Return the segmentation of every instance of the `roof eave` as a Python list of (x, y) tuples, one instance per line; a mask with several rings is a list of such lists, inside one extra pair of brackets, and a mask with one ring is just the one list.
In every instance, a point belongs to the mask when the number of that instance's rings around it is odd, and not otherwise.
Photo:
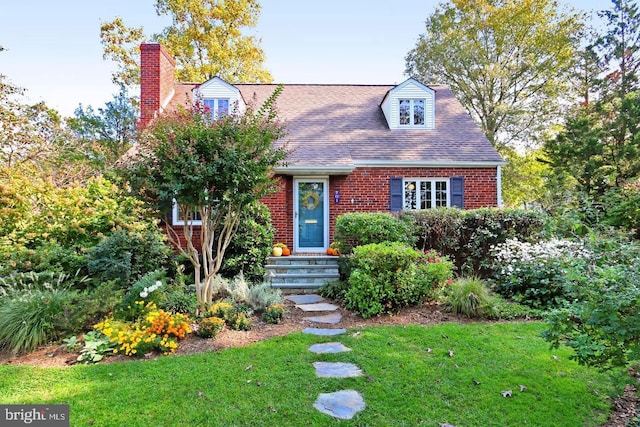
[(400, 160), (396, 161), (392, 160), (354, 160), (354, 167), (372, 167), (376, 168), (393, 167), (439, 167), (437, 168), (450, 167), (478, 168), (504, 166), (508, 163), (504, 161), (418, 161), (414, 160), (408, 161)]

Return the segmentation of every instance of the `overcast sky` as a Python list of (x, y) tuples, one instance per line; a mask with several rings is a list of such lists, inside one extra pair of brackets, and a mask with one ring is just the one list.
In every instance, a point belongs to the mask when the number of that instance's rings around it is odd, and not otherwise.
[[(391, 2), (387, 0), (261, 0), (262, 9), (258, 25), (253, 33), (263, 40), (261, 45), (266, 55), (266, 67), (272, 74), (276, 83), (337, 83), (390, 84), (404, 82), (405, 57), (423, 31), (426, 18), (434, 11), (438, 0)], [(99, 34), (99, 24), (120, 16), (128, 26), (144, 26), (146, 35), (158, 32), (170, 22), (155, 15), (154, 0), (18, 0), (5, 3), (0, 14), (0, 45), (8, 50), (0, 54), (0, 72), (16, 85), (26, 88), (31, 103), (42, 100), (68, 117), (80, 103), (98, 108), (111, 99), (117, 89), (111, 82), (112, 63), (103, 60)], [(611, 8), (608, 0), (560, 0), (574, 7), (587, 11)]]

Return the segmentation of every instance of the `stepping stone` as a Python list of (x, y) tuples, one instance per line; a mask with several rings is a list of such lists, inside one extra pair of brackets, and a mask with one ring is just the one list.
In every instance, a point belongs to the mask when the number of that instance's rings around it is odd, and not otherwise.
[(365, 408), (365, 404), (363, 398), (357, 391), (351, 390), (345, 390), (332, 393), (321, 393), (313, 406), (318, 410), (323, 413), (339, 419), (351, 419), (357, 413), (361, 411)]
[(334, 362), (316, 362), (312, 364), (316, 370), (316, 376), (323, 378), (342, 378), (357, 377), (362, 375), (362, 370), (352, 363)]
[(317, 354), (335, 353), (348, 352), (352, 350), (339, 342), (331, 342), (327, 343), (315, 344), (309, 347), (309, 351), (313, 352)]
[(341, 321), (342, 317), (342, 315), (341, 314), (336, 312), (321, 316), (308, 317), (304, 317), (304, 320), (311, 321), (311, 322), (320, 323), (337, 324)]
[(337, 329), (317, 328), (305, 328), (302, 332), (306, 334), (309, 334), (321, 336), (332, 336), (344, 334), (346, 331), (346, 329)]
[(296, 305), (296, 307), (306, 312), (332, 311), (338, 310), (338, 306), (328, 303), (316, 303), (314, 304), (306, 304)]
[(310, 304), (319, 302), (323, 300), (321, 296), (314, 294), (305, 294), (303, 295), (288, 295), (284, 297), (284, 298), (293, 302), (296, 304)]

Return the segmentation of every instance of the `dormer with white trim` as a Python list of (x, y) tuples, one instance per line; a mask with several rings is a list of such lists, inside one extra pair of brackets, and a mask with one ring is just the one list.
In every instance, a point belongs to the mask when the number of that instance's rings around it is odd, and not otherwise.
[(435, 91), (427, 86), (410, 77), (409, 79), (388, 91), (381, 104), (381, 108), (385, 116), (389, 128), (393, 130), (400, 129), (410, 130), (414, 129), (427, 130), (435, 128)]
[(222, 116), (237, 113), (243, 113), (246, 107), (238, 88), (228, 83), (224, 80), (218, 77), (213, 77), (197, 87), (194, 91), (194, 102), (202, 102), (211, 112), (213, 120)]

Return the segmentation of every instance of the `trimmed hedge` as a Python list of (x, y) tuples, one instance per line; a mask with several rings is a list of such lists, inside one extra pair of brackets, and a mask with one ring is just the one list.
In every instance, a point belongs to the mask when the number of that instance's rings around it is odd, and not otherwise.
[(374, 243), (389, 242), (398, 242), (413, 246), (416, 240), (415, 235), (416, 230), (411, 218), (401, 219), (388, 213), (362, 213), (346, 213), (337, 217), (335, 228), (334, 241), (342, 254), (350, 254), (355, 247)]
[(548, 218), (543, 212), (522, 209), (494, 208), (487, 208), (472, 210), (460, 210), (453, 207), (417, 211), (404, 211), (399, 214), (399, 221), (404, 223), (410, 220), (414, 225), (417, 248), (422, 251), (433, 249), (452, 258), (460, 273), (479, 275), (485, 277), (490, 272), (491, 260), (490, 249), (495, 245), (503, 243), (508, 239), (516, 238), (521, 241), (536, 241), (543, 237)]
[(418, 305), (433, 297), (435, 291), (441, 289), (452, 274), (452, 263), (445, 257), (441, 257), (433, 251), (422, 253), (400, 242), (386, 243), (357, 246), (351, 258), (352, 270), (348, 280), (348, 288), (344, 294), (345, 307), (366, 318), (383, 313), (391, 313), (406, 305)]

